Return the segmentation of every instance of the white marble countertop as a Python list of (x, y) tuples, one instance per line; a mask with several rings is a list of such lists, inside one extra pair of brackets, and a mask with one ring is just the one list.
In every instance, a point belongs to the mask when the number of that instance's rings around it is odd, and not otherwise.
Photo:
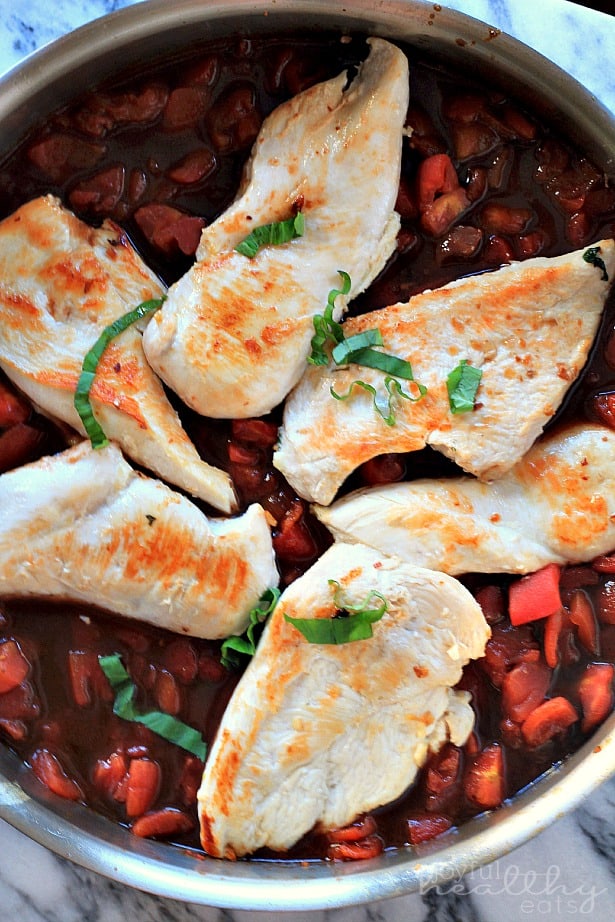
[[(0, 919), (24, 922), (119, 922), (129, 918), (142, 922), (216, 922), (226, 920), (239, 921), (255, 916), (276, 920), (318, 922), (322, 919), (389, 922), (494, 922), (505, 918), (511, 922), (537, 916), (551, 922), (591, 917), (594, 922), (613, 922), (615, 895), (615, 778), (592, 795), (575, 813), (562, 819), (510, 855), (471, 874), (443, 891), (415, 894), (364, 907), (308, 913), (271, 913), (233, 912), (171, 901), (135, 891), (59, 859), (0, 820)], [(562, 0), (450, 0), (442, 4), (465, 12), (511, 34), (536, 48), (575, 77), (615, 113), (615, 19)], [(7, 70), (36, 48), (96, 17), (128, 5), (132, 0), (64, 0), (60, 5), (39, 0), (0, 0), (0, 72)]]

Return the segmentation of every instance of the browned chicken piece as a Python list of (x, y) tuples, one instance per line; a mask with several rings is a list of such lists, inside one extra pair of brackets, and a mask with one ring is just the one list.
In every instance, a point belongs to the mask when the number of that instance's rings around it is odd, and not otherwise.
[[(399, 180), (404, 123), (409, 102), (407, 57), (393, 44), (377, 38), (369, 40), (370, 54), (348, 87), (346, 73), (312, 87), (275, 109), (264, 121), (246, 169), (237, 201), (216, 221), (204, 230), (194, 266), (170, 289), (167, 302), (150, 323), (143, 338), (148, 360), (163, 379), (187, 404), (208, 417), (239, 418), (262, 415), (280, 403), (302, 374), (313, 333), (313, 316), (325, 309), (329, 289), (339, 286), (338, 268), (345, 268), (353, 278), (347, 301), (368, 286), (395, 249), (400, 216), (394, 211)], [(263, 247), (252, 260), (233, 249), (256, 227), (288, 219), (299, 209), (305, 219), (305, 235), (281, 245)], [(337, 317), (344, 311), (345, 298), (336, 303)]]
[[(286, 403), (279, 447), (273, 461), (301, 496), (324, 505), (329, 504), (348, 475), (364, 462), (382, 453), (415, 451), (429, 445), (451, 458), (464, 470), (486, 481), (498, 478), (515, 465), (542, 432), (586, 362), (610, 285), (600, 268), (583, 259), (586, 249), (555, 258), (537, 258), (505, 266), (493, 272), (464, 278), (439, 289), (421, 293), (406, 302), (348, 320), (343, 326), (346, 337), (375, 327), (382, 333), (384, 351), (411, 362), (415, 380), (427, 388), (426, 394), (414, 403), (393, 392), (394, 425), (387, 425), (375, 410), (372, 395), (353, 383), (360, 379), (382, 394), (385, 388), (385, 373), (358, 365), (309, 367)], [(454, 414), (450, 410), (446, 377), (463, 361), (483, 371), (473, 410)], [(610, 280), (615, 272), (615, 244), (611, 239), (596, 243)], [(330, 389), (343, 396), (353, 388), (347, 400), (334, 400)], [(417, 386), (400, 380), (406, 394)]]
[[(226, 709), (206, 765), (198, 797), (203, 848), (213, 856), (235, 858), (265, 846), (284, 851), (316, 825), (325, 830), (346, 825), (358, 815), (397, 798), (412, 781), (431, 750), (437, 750), (447, 738), (462, 746), (474, 726), (468, 693), (454, 689), (468, 660), (482, 655), (490, 632), (478, 604), (461, 584), (449, 576), (414, 566), (361, 545), (336, 544), (282, 594), (250, 664)], [(375, 590), (387, 601), (387, 610), (373, 626), (373, 636), (344, 644), (311, 643), (285, 617), (314, 620), (340, 617), (340, 606), (378, 606)]]
[[(145, 300), (158, 298), (165, 292), (161, 283), (142, 261), (120, 228), (108, 220), (97, 230), (80, 221), (51, 195), (30, 201), (0, 223), (0, 367), (43, 413), (63, 421), (85, 435), (85, 430), (72, 402), (84, 357), (106, 327)], [(237, 506), (234, 491), (228, 474), (202, 461), (187, 435), (160, 382), (144, 358), (141, 331), (134, 325), (112, 341), (101, 358), (91, 391), (93, 410), (107, 437), (116, 440), (131, 459), (221, 511), (230, 512)]]
[(113, 443), (97, 451), (85, 443), (0, 476), (0, 596), (39, 596), (82, 601), (183, 634), (214, 639), (244, 632), (252, 609), (264, 591), (278, 582), (269, 526), (262, 506), (252, 504), (242, 516), (223, 520), (209, 519), (187, 498), (158, 481), (134, 471)]
[(409, 562), (455, 575), (469, 572), (498, 573), (530, 573), (549, 563), (580, 563), (611, 551), (615, 545), (615, 432), (603, 426), (577, 425), (541, 439), (507, 474), (492, 483), (482, 483), (471, 477), (427, 479), (357, 490), (328, 507), (314, 507), (317, 515), (339, 542), (367, 544), (384, 553), (395, 553)]

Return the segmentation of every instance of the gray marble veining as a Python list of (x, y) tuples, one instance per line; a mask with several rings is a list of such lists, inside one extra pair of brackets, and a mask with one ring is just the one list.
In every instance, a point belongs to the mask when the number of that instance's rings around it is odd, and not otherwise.
[[(9, 922), (121, 922), (129, 918), (145, 922), (244, 922), (256, 918), (297, 922), (464, 922), (493, 922), (504, 919), (514, 921), (539, 917), (551, 922), (591, 917), (594, 922), (613, 922), (615, 893), (615, 779), (598, 789), (580, 808), (504, 858), (437, 889), (364, 907), (309, 913), (273, 913), (231, 912), (167, 900), (129, 889), (56, 857), (0, 821), (0, 919)], [(615, 19), (560, 0), (451, 0), (447, 4), (507, 31), (538, 50), (574, 75), (615, 113)], [(0, 0), (0, 72), (12, 67), (36, 48), (99, 16), (128, 5), (131, 0), (67, 0), (55, 6), (41, 0)]]

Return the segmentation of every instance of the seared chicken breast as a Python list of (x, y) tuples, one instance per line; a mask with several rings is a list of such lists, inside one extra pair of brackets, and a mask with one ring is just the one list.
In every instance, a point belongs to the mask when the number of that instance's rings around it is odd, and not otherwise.
[[(273, 461), (301, 496), (328, 505), (347, 476), (362, 463), (381, 453), (414, 451), (430, 445), (452, 459), (464, 470), (486, 481), (500, 477), (518, 462), (542, 431), (585, 363), (596, 332), (609, 287), (602, 270), (583, 259), (587, 249), (554, 258), (537, 258), (505, 266), (493, 272), (464, 278), (439, 289), (421, 293), (404, 303), (348, 320), (343, 326), (346, 337), (377, 327), (381, 334), (386, 352), (410, 361), (416, 381), (428, 389), (425, 395), (414, 403), (393, 393), (394, 425), (387, 425), (375, 410), (372, 395), (352, 383), (359, 379), (385, 395), (385, 376), (381, 371), (356, 365), (309, 367), (286, 403), (279, 447)], [(450, 410), (446, 378), (463, 361), (483, 371), (473, 411), (454, 414)], [(610, 240), (596, 243), (610, 279), (615, 271), (615, 243)], [(352, 392), (346, 401), (332, 398), (331, 387), (340, 396)], [(400, 381), (406, 394), (417, 386)]]
[[(85, 430), (72, 402), (84, 357), (106, 327), (145, 300), (159, 298), (164, 292), (162, 285), (142, 261), (120, 228), (106, 220), (100, 229), (91, 228), (62, 207), (58, 199), (48, 196), (30, 201), (0, 223), (0, 367), (44, 413), (63, 421), (85, 435)], [(144, 356), (141, 331), (132, 326), (111, 342), (102, 356), (91, 391), (92, 406), (106, 436), (117, 441), (130, 458), (221, 511), (230, 512), (237, 506), (234, 491), (228, 474), (202, 461)]]
[(482, 483), (470, 477), (419, 480), (357, 490), (328, 507), (314, 507), (317, 516), (343, 545), (354, 542), (370, 545), (382, 553), (395, 553), (411, 563), (455, 575), (468, 572), (530, 573), (549, 563), (567, 564), (586, 561), (615, 548), (615, 432), (607, 427), (578, 425), (541, 439), (512, 470), (493, 483)]
[[(468, 660), (482, 655), (490, 631), (476, 602), (462, 585), (447, 575), (412, 566), (361, 545), (334, 544), (306, 574), (285, 590), (266, 627), (258, 647), (225, 712), (206, 765), (198, 797), (203, 848), (210, 855), (231, 858), (248, 854), (263, 846), (278, 850), (287, 849), (317, 824), (324, 829), (344, 826), (359, 814), (395, 799), (412, 781), (431, 748), (437, 750), (448, 737), (460, 746), (472, 730), (473, 718), (466, 692), (452, 690)], [(374, 589), (387, 600), (387, 611), (373, 626), (373, 637), (337, 645), (310, 643), (284, 616), (303, 619), (330, 619), (340, 614), (340, 605), (368, 604)]]
[(240, 517), (223, 520), (209, 520), (190, 500), (158, 481), (134, 471), (114, 444), (94, 452), (86, 443), (0, 476), (0, 596), (34, 596), (64, 598), (85, 602), (180, 633), (213, 639), (241, 632), (247, 627), (249, 612), (265, 590), (278, 582), (269, 528), (262, 507), (254, 504)]
[[(167, 301), (145, 331), (144, 344), (148, 360), (161, 377), (190, 407), (207, 416), (238, 418), (262, 415), (280, 403), (302, 374), (314, 331), (312, 317), (326, 308), (329, 290), (340, 287), (339, 268), (351, 274), (352, 286), (347, 296), (336, 301), (336, 313), (339, 318), (346, 302), (368, 286), (393, 251), (400, 220), (394, 210), (399, 178), (403, 130), (408, 102), (408, 70), (405, 55), (391, 43), (371, 38), (369, 56), (349, 86), (346, 73), (310, 88), (277, 108), (264, 122), (247, 165), (237, 201), (203, 233), (195, 265), (169, 291)], [(300, 210), (305, 217), (305, 235), (280, 246), (265, 246), (251, 259), (233, 250), (255, 227), (287, 219)]]

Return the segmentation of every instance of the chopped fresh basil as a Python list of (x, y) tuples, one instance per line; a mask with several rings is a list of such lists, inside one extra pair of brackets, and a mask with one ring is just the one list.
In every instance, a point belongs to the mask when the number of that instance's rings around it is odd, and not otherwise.
[(199, 732), (171, 715), (155, 710), (144, 712), (138, 711), (134, 703), (136, 687), (122, 663), (119, 654), (113, 654), (106, 656), (99, 656), (99, 663), (116, 696), (113, 711), (120, 718), (145, 725), (159, 736), (204, 760), (206, 756), (206, 744)]
[[(338, 614), (331, 618), (301, 619), (284, 614), (284, 619), (298, 629), (308, 642), (316, 644), (337, 645), (368, 639), (373, 636), (372, 624), (380, 620), (388, 608), (387, 600), (377, 591), (371, 590), (364, 601), (357, 605), (345, 604), (340, 598), (341, 588), (335, 580), (329, 580), (329, 584), (338, 586), (333, 599)], [(367, 607), (373, 604), (372, 599), (379, 599), (379, 604), (375, 607)]]
[(338, 270), (342, 283), (342, 289), (333, 289), (329, 292), (327, 305), (323, 315), (318, 314), (314, 316), (313, 321), (315, 332), (311, 342), (312, 350), (307, 362), (316, 365), (327, 365), (329, 361), (329, 356), (325, 348), (328, 342), (339, 343), (344, 340), (343, 327), (333, 319), (333, 312), (336, 298), (341, 295), (346, 296), (351, 290), (351, 280), (349, 275), (342, 270)]
[(305, 221), (303, 213), (299, 212), (294, 216), (286, 220), (262, 225), (257, 227), (235, 247), (236, 251), (249, 258), (254, 258), (261, 248), (268, 245), (280, 245), (302, 236), (305, 230)]
[(261, 597), (258, 604), (250, 611), (249, 616), (250, 623), (244, 635), (228, 637), (223, 643), (221, 649), (221, 662), (227, 668), (231, 668), (240, 664), (240, 660), (235, 654), (239, 653), (252, 657), (256, 651), (255, 629), (264, 623), (275, 608), (281, 594), (279, 589), (274, 587), (266, 590)]
[(100, 360), (106, 348), (111, 341), (130, 326), (145, 316), (158, 310), (166, 299), (163, 297), (143, 302), (134, 309), (122, 316), (105, 328), (93, 346), (88, 352), (84, 358), (74, 397), (74, 406), (78, 413), (94, 449), (103, 448), (108, 444), (108, 440), (102, 428), (94, 416), (90, 398), (90, 392)]
[(447, 378), (447, 388), (451, 413), (456, 414), (474, 410), (476, 394), (482, 377), (482, 369), (469, 365), (465, 358), (450, 373)]
[(598, 255), (601, 251), (601, 247), (597, 246), (588, 248), (583, 255), (583, 260), (601, 270), (602, 274), (600, 279), (607, 282), (609, 278), (604, 261)]
[[(347, 295), (351, 287), (350, 275), (338, 269), (343, 281), (343, 290), (332, 290), (329, 294), (327, 306), (323, 315), (316, 315), (313, 319), (315, 334), (312, 340), (312, 350), (308, 360), (310, 364), (325, 366), (330, 361), (326, 346), (332, 346), (331, 357), (337, 366), (354, 364), (379, 370), (386, 374), (385, 385), (387, 392), (387, 404), (382, 406), (375, 388), (359, 379), (353, 382), (345, 395), (338, 395), (332, 386), (329, 393), (338, 400), (349, 399), (355, 384), (372, 394), (376, 411), (388, 425), (395, 425), (395, 417), (391, 403), (392, 397), (397, 396), (414, 401), (419, 400), (428, 390), (414, 381), (411, 363), (401, 358), (372, 348), (383, 345), (382, 333), (376, 327), (345, 338), (342, 325), (333, 320), (334, 300), (340, 295)], [(417, 396), (404, 392), (396, 378), (401, 378), (416, 384)]]
[(353, 381), (345, 394), (338, 394), (332, 386), (329, 393), (336, 399), (342, 401), (348, 400), (352, 395), (353, 390), (356, 386), (371, 394), (375, 410), (387, 425), (391, 426), (395, 425), (396, 419), (393, 403), (394, 398), (402, 398), (415, 403), (422, 398), (426, 392), (426, 387), (413, 381), (416, 391), (416, 396), (403, 390), (399, 381), (388, 374), (384, 380), (385, 388), (387, 393), (384, 402), (375, 387), (359, 379)]

